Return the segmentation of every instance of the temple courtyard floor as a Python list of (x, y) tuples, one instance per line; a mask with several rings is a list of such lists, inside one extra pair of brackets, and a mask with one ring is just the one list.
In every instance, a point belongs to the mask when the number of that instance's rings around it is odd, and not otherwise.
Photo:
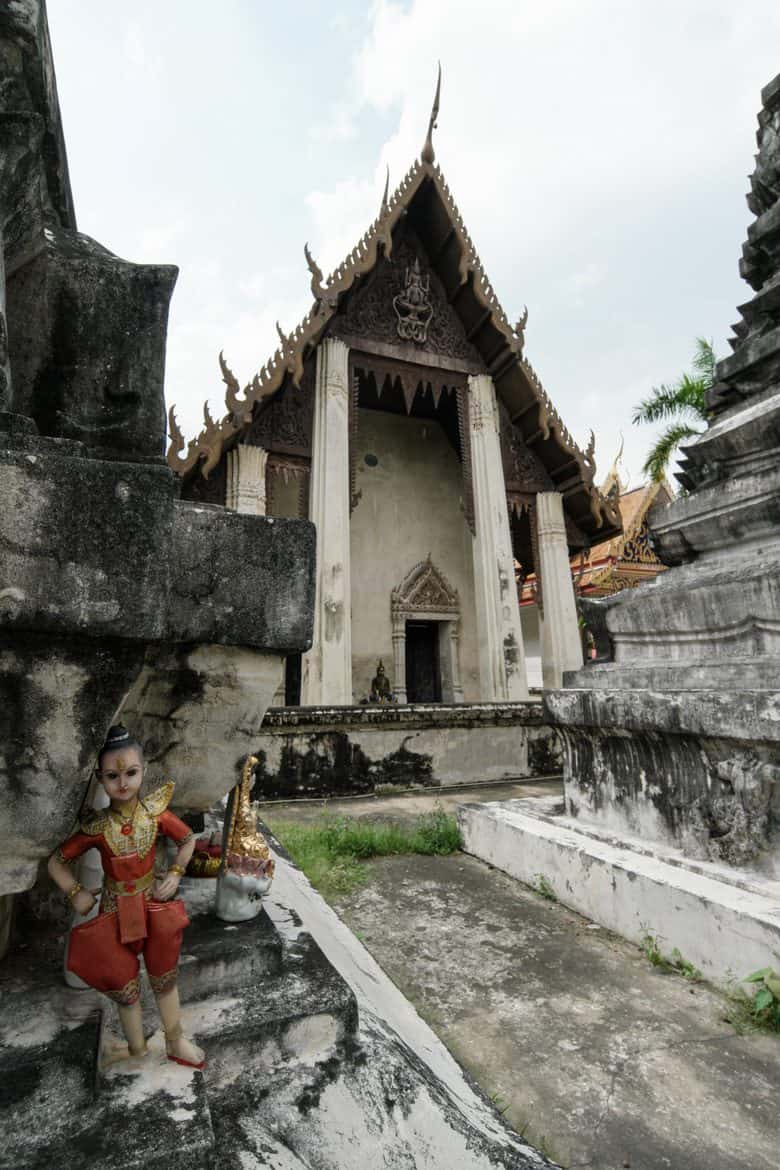
[[(512, 1125), (553, 1160), (572, 1170), (778, 1170), (780, 1151), (776, 1121), (780, 1068), (780, 1035), (739, 1034), (725, 1018), (731, 1007), (725, 997), (704, 984), (656, 969), (641, 950), (469, 855), (457, 853), (447, 856), (404, 855), (371, 860), (368, 883), (333, 902), (335, 910)], [(266, 805), (262, 817), (272, 827), (283, 823), (315, 822), (325, 816), (408, 822), (439, 805), (453, 812), (457, 803), (551, 794), (559, 789), (556, 781), (364, 798)]]

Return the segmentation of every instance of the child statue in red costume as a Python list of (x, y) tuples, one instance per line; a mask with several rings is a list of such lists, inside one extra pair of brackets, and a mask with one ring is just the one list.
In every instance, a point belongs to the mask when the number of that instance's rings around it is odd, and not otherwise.
[[(98, 756), (97, 775), (110, 800), (109, 808), (90, 814), (49, 859), (49, 874), (82, 916), (95, 905), (95, 896), (78, 883), (67, 865), (93, 847), (99, 850), (106, 878), (98, 916), (72, 929), (66, 967), (117, 1003), (120, 1020), (131, 1056), (142, 1056), (146, 1050), (141, 1011), (138, 955), (142, 953), (166, 1037), (166, 1051), (170, 1060), (196, 1068), (205, 1067), (204, 1053), (183, 1035), (177, 981), (177, 966), (184, 927), (189, 923), (183, 901), (173, 898), (195, 847), (194, 837), (188, 826), (166, 809), (175, 787), (171, 781), (142, 799), (138, 795), (143, 780), (143, 756), (141, 746), (123, 726), (112, 727)], [(164, 876), (155, 878), (155, 843), (159, 833), (173, 840), (179, 848), (174, 862)]]

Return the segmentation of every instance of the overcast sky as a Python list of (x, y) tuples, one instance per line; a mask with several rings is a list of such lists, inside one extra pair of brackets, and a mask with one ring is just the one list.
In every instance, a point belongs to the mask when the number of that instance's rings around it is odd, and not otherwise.
[(291, 330), (311, 305), (303, 247), (307, 240), (324, 271), (333, 268), (375, 217), (388, 163), (394, 187), (422, 148), (440, 57), (444, 75), (436, 154), (486, 270), (511, 320), (528, 304), (527, 352), (568, 427), (583, 446), (594, 427), (600, 475), (607, 471), (624, 432), (626, 469), (634, 486), (653, 432), (631, 426), (632, 405), (655, 384), (673, 378), (688, 366), (697, 334), (710, 337), (723, 357), (736, 305), (751, 295), (736, 268), (749, 217), (744, 197), (752, 165), (761, 88), (780, 70), (780, 2), (767, 0), (411, 0), (407, 3), (297, 0), (48, 0), (50, 26), (79, 227), (113, 251), (135, 261), (176, 263), (181, 269), (171, 308), (165, 391), (188, 435), (199, 429), (204, 398), (218, 417), (225, 411), (217, 358), (220, 347), (243, 384), (276, 348), (275, 319)]

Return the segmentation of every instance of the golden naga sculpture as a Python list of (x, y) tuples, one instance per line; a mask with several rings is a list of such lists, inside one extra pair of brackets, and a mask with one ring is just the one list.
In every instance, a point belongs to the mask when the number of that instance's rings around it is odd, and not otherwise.
[(244, 874), (256, 874), (261, 871), (269, 877), (273, 876), (274, 864), (264, 837), (257, 829), (257, 812), (250, 800), (253, 771), (259, 761), (255, 756), (248, 756), (243, 767), (241, 780), (233, 792), (229, 806), (229, 814), (223, 846), (223, 867)]
[(260, 897), (269, 890), (274, 874), (275, 864), (265, 839), (257, 828), (257, 812), (250, 800), (253, 770), (259, 764), (256, 757), (248, 756), (243, 766), (241, 781), (234, 787), (229, 800), (223, 836), (222, 861), (217, 883), (216, 914), (221, 920), (232, 922), (245, 921), (257, 916), (261, 909)]

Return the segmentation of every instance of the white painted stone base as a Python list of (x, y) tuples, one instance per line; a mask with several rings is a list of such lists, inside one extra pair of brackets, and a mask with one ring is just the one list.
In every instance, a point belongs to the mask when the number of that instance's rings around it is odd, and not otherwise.
[(662, 952), (669, 955), (675, 947), (711, 982), (724, 986), (764, 966), (777, 966), (780, 949), (780, 883), (711, 863), (688, 860), (678, 850), (648, 844), (638, 839), (596, 831), (554, 811), (561, 804), (546, 796), (478, 805), (459, 805), (458, 815), (466, 851), (528, 885), (538, 886), (542, 876), (561, 903), (636, 943), (648, 932), (659, 939)]

